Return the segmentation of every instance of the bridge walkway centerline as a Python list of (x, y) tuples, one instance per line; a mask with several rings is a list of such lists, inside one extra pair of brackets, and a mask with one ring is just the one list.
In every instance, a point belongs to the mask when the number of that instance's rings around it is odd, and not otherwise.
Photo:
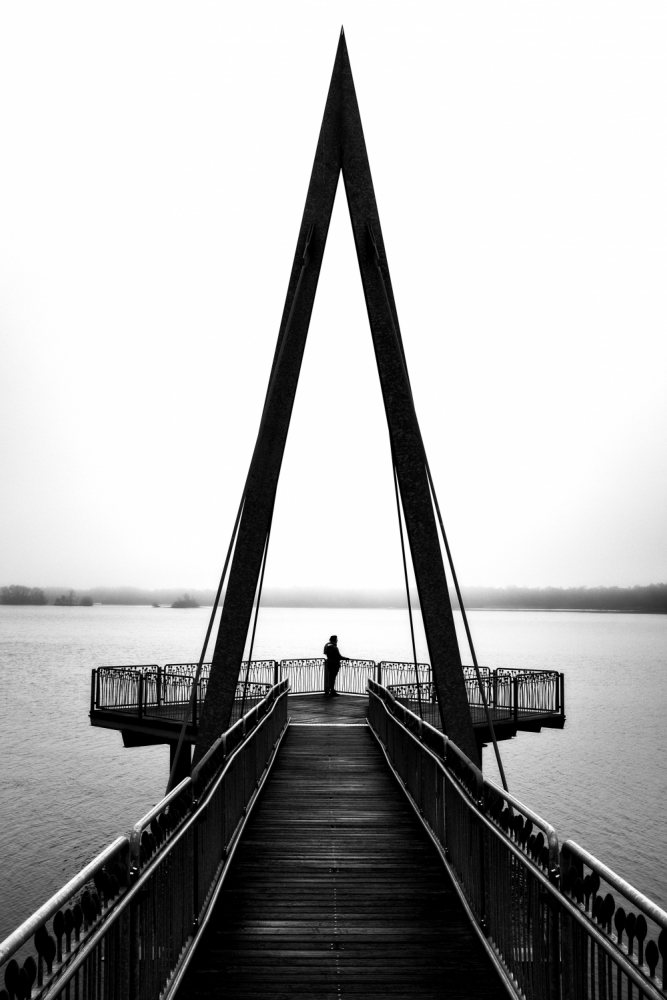
[(287, 707), (291, 721), (270, 777), (252, 813), (213, 912), (177, 995), (180, 1000), (203, 1000), (224, 993), (227, 998), (340, 997), (457, 997), (505, 998), (507, 994), (467, 918), (446, 869), (391, 772), (365, 719), (367, 698), (341, 696), (337, 698), (291, 696)]

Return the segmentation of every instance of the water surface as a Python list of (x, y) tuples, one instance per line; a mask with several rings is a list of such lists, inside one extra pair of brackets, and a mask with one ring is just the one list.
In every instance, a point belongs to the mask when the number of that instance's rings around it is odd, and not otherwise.
[[(181, 662), (198, 658), (209, 609), (0, 607), (0, 940), (115, 836), (127, 830), (163, 794), (169, 765), (167, 746), (124, 750), (119, 732), (91, 728), (88, 720), (91, 667), (108, 664)], [(561, 837), (573, 837), (666, 908), (667, 904), (667, 840), (663, 820), (667, 775), (667, 756), (664, 717), (667, 706), (667, 616), (549, 612), (479, 611), (470, 614), (480, 662), (489, 666), (563, 670), (566, 674), (566, 728), (524, 735), (500, 744), (511, 790), (555, 825)], [(369, 659), (410, 659), (410, 643), (406, 611), (372, 609), (272, 609), (261, 610), (254, 656), (265, 657), (318, 656), (331, 633), (338, 633), (344, 654)], [(490, 748), (483, 757), (486, 774), (497, 776)], [(417, 654), (427, 657), (423, 639)]]

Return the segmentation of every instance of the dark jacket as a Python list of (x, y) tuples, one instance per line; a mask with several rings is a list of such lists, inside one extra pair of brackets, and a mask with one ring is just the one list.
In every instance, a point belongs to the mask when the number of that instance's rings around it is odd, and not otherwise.
[(341, 660), (344, 658), (340, 652), (337, 645), (331, 642), (327, 642), (323, 651), (327, 661), (327, 665), (331, 670), (332, 668), (336, 671), (339, 669)]

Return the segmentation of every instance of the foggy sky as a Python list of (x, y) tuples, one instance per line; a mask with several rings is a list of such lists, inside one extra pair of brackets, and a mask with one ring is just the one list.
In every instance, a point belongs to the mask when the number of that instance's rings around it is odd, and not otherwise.
[[(0, 452), (0, 583), (210, 587), (219, 575), (258, 425), (339, 32), (344, 22), (418, 415), (461, 580), (468, 585), (629, 585), (667, 580), (666, 486), (667, 10), (662, 4), (355, 3), (114, 3), (4, 4), (0, 9)], [(265, 586), (402, 587), (401, 564), (387, 432), (344, 192), (339, 186), (277, 498)]]

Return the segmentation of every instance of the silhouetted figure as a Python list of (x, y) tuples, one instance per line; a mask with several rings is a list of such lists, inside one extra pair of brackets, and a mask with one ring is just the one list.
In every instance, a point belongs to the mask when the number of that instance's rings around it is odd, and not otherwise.
[(339, 695), (335, 688), (335, 682), (340, 666), (342, 660), (350, 659), (341, 655), (337, 645), (338, 639), (337, 635), (332, 635), (326, 644), (323, 651), (326, 658), (324, 683), (325, 681), (325, 696)]

